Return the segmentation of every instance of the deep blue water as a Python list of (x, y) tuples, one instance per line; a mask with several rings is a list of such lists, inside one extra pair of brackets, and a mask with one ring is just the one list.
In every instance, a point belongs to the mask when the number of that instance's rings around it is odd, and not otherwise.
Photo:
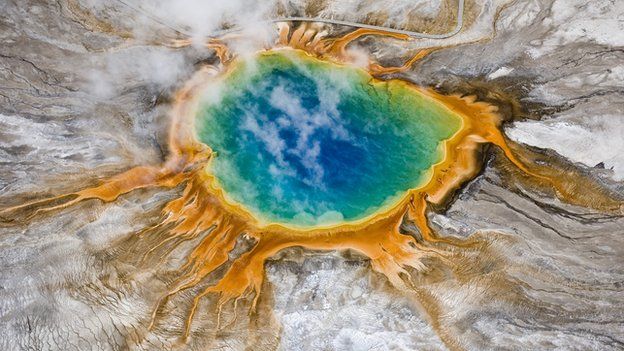
[(364, 71), (302, 58), (292, 54), (259, 55), (253, 66), (243, 65), (224, 80), (220, 98), (205, 102), (198, 118), (198, 137), (218, 154), (210, 168), (230, 198), (244, 206), (263, 221), (308, 226), (360, 219), (395, 201), (409, 189), (418, 186), (432, 165), (441, 159), (440, 141), (449, 138), (461, 125), (461, 120), (437, 103), (429, 100), (400, 82), (374, 83)]

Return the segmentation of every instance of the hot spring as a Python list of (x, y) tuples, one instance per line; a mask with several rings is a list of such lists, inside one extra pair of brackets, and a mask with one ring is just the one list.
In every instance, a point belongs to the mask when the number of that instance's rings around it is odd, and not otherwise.
[(421, 94), (408, 83), (400, 80), (381, 81), (374, 78), (364, 69), (319, 60), (296, 50), (263, 52), (251, 60), (239, 61), (217, 82), (208, 87), (202, 98), (196, 122), (197, 138), (217, 154), (207, 168), (225, 194), (226, 200), (247, 210), (261, 223), (278, 223), (289, 226), (302, 227), (329, 225), (362, 220), (397, 203), (409, 190), (417, 188), (430, 180), (432, 166), (444, 158), (444, 142), (462, 127), (462, 119), (439, 102)]

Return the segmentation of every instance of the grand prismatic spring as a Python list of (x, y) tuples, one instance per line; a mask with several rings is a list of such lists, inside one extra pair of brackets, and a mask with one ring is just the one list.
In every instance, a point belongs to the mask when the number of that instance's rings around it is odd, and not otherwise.
[(411, 189), (417, 188), (431, 177), (430, 170), (434, 164), (443, 160), (445, 152), (442, 144), (461, 128), (461, 118), (431, 98), (422, 95), (405, 83), (398, 81), (376, 81), (363, 70), (340, 66), (316, 60), (304, 54), (286, 52), (260, 55), (250, 66), (237, 67), (224, 81), (220, 99), (203, 106), (197, 121), (199, 139), (217, 153), (209, 168), (230, 199), (250, 209), (254, 216), (266, 222), (311, 226), (359, 220), (372, 215), (380, 209), (393, 205)]
[[(600, 224), (617, 235), (624, 205), (621, 189), (559, 157), (522, 143), (504, 133), (507, 125), (528, 114), (517, 94), (528, 87), (488, 83), (513, 71), (506, 67), (468, 81), (437, 53), (455, 50), (444, 35), (434, 35), (435, 43), (397, 50), (418, 41), (405, 34), (368, 28), (337, 31), (316, 23), (282, 23), (262, 48), (242, 49), (250, 33), (230, 31), (209, 39), (171, 37), (159, 44), (171, 51), (211, 52), (193, 63), (192, 70), (176, 76), (175, 90), (158, 92), (146, 110), (162, 108), (165, 112), (152, 140), (137, 149), (159, 149), (158, 162), (134, 162), (132, 167), (109, 167), (116, 162), (96, 155), (106, 173), (87, 173), (81, 178), (68, 176), (63, 188), (41, 189), (0, 206), (0, 224), (10, 233), (30, 233), (42, 222), (50, 233), (75, 225), (76, 237), (89, 243), (85, 250), (93, 257), (75, 260), (97, 269), (93, 283), (88, 273), (78, 270), (50, 283), (53, 301), (69, 299), (77, 320), (88, 314), (76, 305), (100, 306), (106, 313), (90, 307), (100, 323), (87, 327), (112, 337), (98, 344), (103, 349), (238, 349), (286, 350), (495, 349), (521, 335), (533, 335), (552, 327), (557, 333), (514, 344), (509, 349), (573, 349), (561, 325), (601, 323), (618, 329), (617, 318), (594, 320), (589, 310), (609, 309), (603, 314), (616, 313), (621, 283), (604, 283), (554, 262), (557, 258), (581, 265), (606, 281), (607, 272), (593, 266), (598, 250), (605, 250), (602, 257), (618, 253), (592, 236)], [(44, 306), (27, 313), (23, 327), (29, 341), (17, 343), (7, 339), (8, 349), (72, 349), (61, 345), (45, 347), (37, 323), (54, 326), (61, 318), (42, 321)], [(587, 334), (593, 326), (572, 333), (582, 349), (623, 346), (616, 333)], [(128, 39), (139, 34), (120, 32), (72, 2), (66, 8), (84, 25)], [(477, 12), (478, 3), (467, 2), (463, 19), (459, 16), (448, 37), (477, 24), (489, 7)], [(330, 322), (311, 324), (307, 318), (321, 319), (338, 305), (348, 307)], [(333, 328), (338, 319), (342, 331), (329, 343), (316, 334)], [(453, 76), (434, 85), (426, 74), (427, 65), (436, 65), (435, 74)], [(566, 255), (576, 246), (592, 256), (587, 260)], [(383, 343), (371, 337), (374, 323), (381, 323)], [(383, 334), (386, 330), (399, 330), (409, 341)], [(159, 64), (147, 74), (159, 76), (168, 69)], [(321, 272), (334, 259), (347, 263)], [(504, 230), (505, 223), (534, 223)], [(14, 239), (13, 243), (28, 246), (31, 239)], [(49, 266), (72, 264), (62, 257)], [(567, 245), (538, 241), (554, 237)], [(361, 283), (346, 277), (355, 269)], [(497, 339), (479, 328), (506, 335)], [(490, 14), (497, 21), (506, 6)], [(94, 102), (94, 110), (109, 102), (104, 99)], [(603, 291), (602, 299), (583, 296)], [(364, 307), (387, 299), (386, 306)], [(136, 131), (146, 127), (147, 123), (130, 126)], [(574, 231), (576, 220), (587, 226)], [(130, 128), (127, 120), (114, 128)], [(384, 315), (398, 310), (395, 320)], [(605, 305), (592, 308), (586, 300)], [(61, 155), (72, 162), (81, 157)], [(598, 246), (588, 250), (585, 240)], [(107, 211), (118, 211), (105, 221)], [(320, 256), (321, 264), (308, 268)], [(570, 306), (590, 306), (580, 311)], [(109, 51), (127, 49), (123, 44)], [(531, 325), (531, 332), (517, 332)], [(123, 93), (135, 94), (133, 86)], [(44, 277), (48, 268), (38, 269)]]

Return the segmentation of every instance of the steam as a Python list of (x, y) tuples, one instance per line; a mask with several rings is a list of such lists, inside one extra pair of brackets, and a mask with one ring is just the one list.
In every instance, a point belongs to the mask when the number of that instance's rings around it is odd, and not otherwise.
[(187, 29), (196, 39), (201, 41), (212, 33), (221, 29), (225, 26), (235, 26), (243, 28), (248, 24), (255, 26), (261, 21), (271, 16), (275, 5), (271, 1), (239, 0), (228, 1), (184, 0), (171, 1), (165, 0), (152, 0), (150, 1), (137, 1), (137, 5), (156, 16), (167, 20), (173, 25)]
[(105, 99), (110, 98), (121, 92), (116, 90), (118, 86), (147, 85), (157, 90), (168, 89), (189, 73), (190, 68), (188, 60), (182, 53), (159, 47), (137, 47), (107, 54), (101, 60), (93, 60), (95, 64), (86, 74), (90, 92), (98, 99)]
[[(124, 93), (116, 87), (136, 84), (147, 86), (156, 91), (169, 90), (174, 89), (195, 70), (194, 64), (213, 55), (214, 51), (204, 46), (209, 35), (224, 28), (238, 27), (241, 35), (227, 43), (229, 49), (237, 55), (246, 58), (275, 40), (276, 32), (274, 25), (263, 21), (274, 16), (275, 7), (273, 2), (260, 2), (248, 0), (215, 1), (195, 0), (182, 0), (176, 1), (154, 0), (146, 1), (126, 0), (115, 2), (100, 0), (86, 0), (80, 4), (99, 14), (114, 12), (119, 16), (119, 11), (122, 15), (122, 25), (130, 28), (134, 38), (129, 45), (125, 45), (118, 49), (105, 51), (104, 53), (91, 55), (91, 64), (83, 69), (84, 89), (97, 101), (103, 101)], [(172, 27), (189, 36), (182, 39), (192, 39), (193, 49), (175, 49), (168, 46), (179, 33), (173, 32)]]
[[(248, 106), (241, 128), (245, 131), (250, 132), (256, 139), (261, 141), (267, 152), (272, 155), (275, 163), (271, 166), (270, 171), (276, 178), (289, 177), (300, 177), (295, 170), (294, 166), (287, 162), (288, 156), (294, 157), (310, 174), (301, 180), (309, 186), (323, 190), (325, 186), (323, 179), (325, 171), (319, 160), (321, 152), (321, 145), (315, 133), (322, 130), (331, 133), (331, 137), (336, 140), (355, 141), (353, 137), (345, 127), (338, 111), (338, 106), (344, 89), (332, 85), (310, 72), (304, 72), (308, 78), (312, 79), (318, 92), (319, 106), (313, 109), (308, 109), (304, 107), (300, 97), (290, 92), (294, 89), (283, 81), (270, 89), (268, 103), (281, 114), (273, 120), (261, 114), (257, 106)], [(286, 142), (281, 135), (285, 132), (294, 132), (296, 139), (294, 147), (288, 147)], [(255, 91), (254, 94), (261, 95), (267, 92)]]

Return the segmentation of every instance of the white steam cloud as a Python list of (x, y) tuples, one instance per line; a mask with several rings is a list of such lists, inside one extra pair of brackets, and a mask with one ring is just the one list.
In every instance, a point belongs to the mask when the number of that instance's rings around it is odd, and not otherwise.
[[(84, 0), (81, 4), (97, 14), (116, 14), (116, 22), (120, 27), (129, 28), (135, 38), (117, 47), (91, 55), (91, 65), (82, 69), (85, 80), (85, 90), (96, 100), (102, 101), (113, 97), (121, 93), (117, 87), (132, 84), (149, 86), (157, 90), (165, 90), (174, 88), (195, 70), (194, 63), (212, 55), (213, 51), (205, 47), (207, 37), (212, 33), (227, 27), (236, 27), (241, 29), (241, 36), (237, 39), (229, 41), (227, 46), (239, 56), (246, 57), (273, 42), (277, 33), (274, 25), (262, 21), (274, 17), (275, 3), (246, 0), (210, 1), (202, 0), (179, 0), (175, 1), (155, 0), (144, 1), (130, 0), (115, 1), (93, 0)], [(167, 47), (177, 34), (171, 28), (178, 29), (193, 40), (193, 49), (181, 50)]]
[[(339, 88), (331, 88), (327, 86), (327, 82), (315, 77), (316, 88), (319, 96), (319, 107), (311, 110), (304, 107), (300, 97), (289, 92), (293, 89), (286, 82), (281, 82), (270, 90), (269, 104), (281, 114), (276, 118), (270, 119), (260, 113), (256, 106), (252, 106), (247, 110), (241, 128), (249, 132), (262, 143), (265, 149), (273, 157), (274, 162), (269, 169), (272, 175), (277, 179), (297, 176), (294, 166), (286, 160), (293, 157), (309, 171), (309, 175), (301, 180), (306, 184), (322, 191), (325, 187), (323, 180), (325, 171), (319, 160), (321, 152), (321, 143), (314, 138), (314, 134), (321, 130), (331, 133), (332, 139), (355, 141), (343, 124), (338, 109), (341, 93)], [(290, 148), (280, 134), (285, 131), (295, 132), (296, 138), (295, 146)]]

